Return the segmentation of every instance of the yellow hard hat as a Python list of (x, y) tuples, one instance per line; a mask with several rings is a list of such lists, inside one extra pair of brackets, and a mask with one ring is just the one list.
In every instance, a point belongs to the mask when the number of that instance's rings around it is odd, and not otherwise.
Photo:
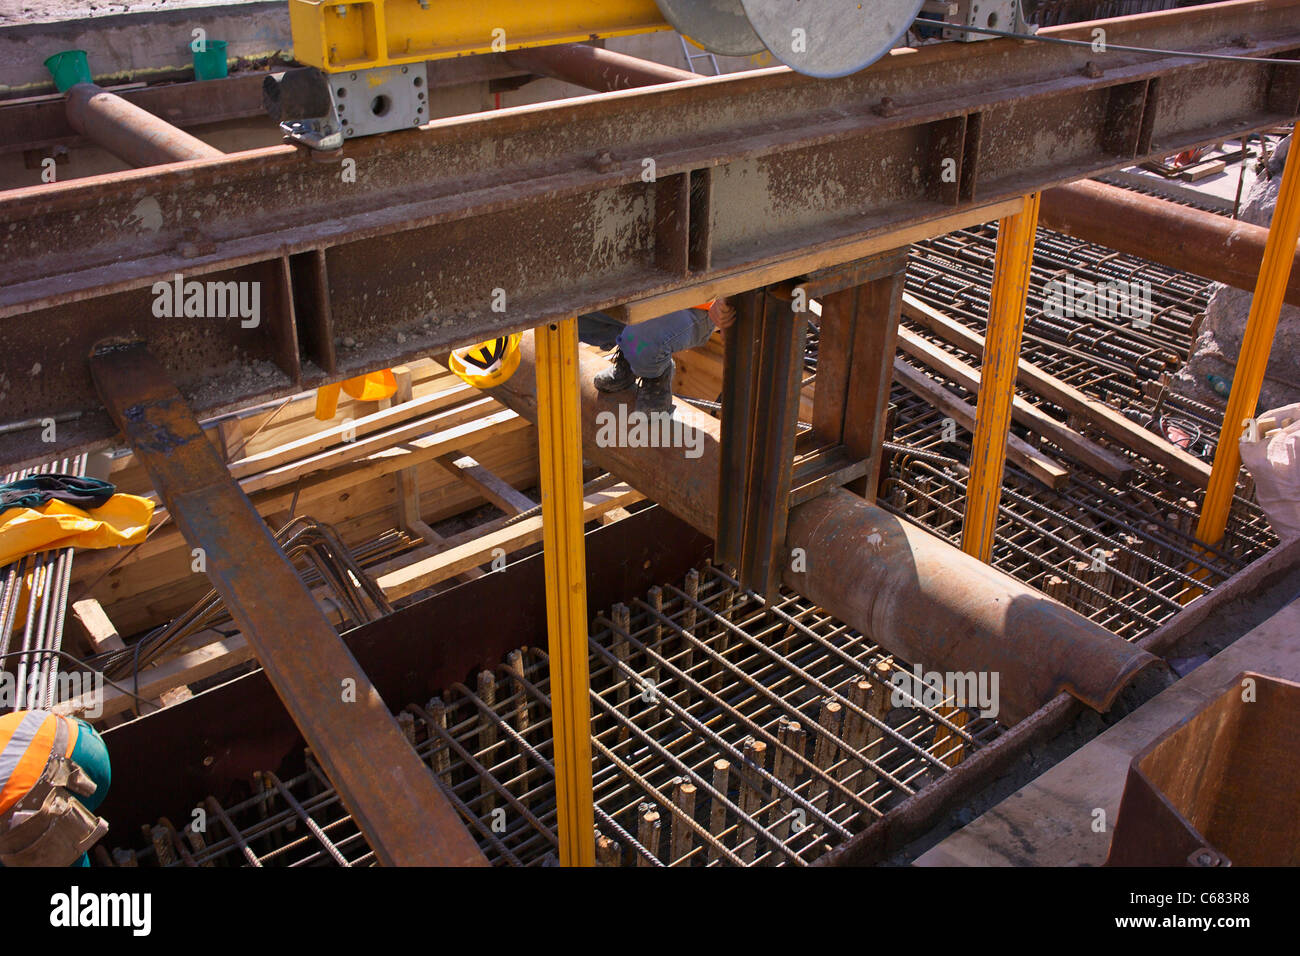
[(451, 351), (449, 363), (452, 371), (466, 382), (479, 388), (486, 388), (499, 385), (509, 379), (519, 366), (521, 333), (516, 333)]

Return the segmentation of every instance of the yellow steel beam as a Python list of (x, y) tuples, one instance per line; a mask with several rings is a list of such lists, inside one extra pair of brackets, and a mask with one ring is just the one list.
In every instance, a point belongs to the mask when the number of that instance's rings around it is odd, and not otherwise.
[(1300, 160), (1295, 159), (1300, 147), (1293, 140), (1288, 154), (1278, 197), (1244, 334), (1211, 473), (1197, 529), (1197, 538), (1205, 544), (1216, 545), (1223, 539), (1241, 465), (1239, 437), (1255, 413), (1300, 233)]
[(587, 619), (583, 525), (582, 454), (578, 371), (579, 363), (576, 318), (537, 327), (535, 334), (540, 473), (543, 513), (544, 568), (546, 580), (554, 754), (560, 858), (561, 865), (594, 866), (595, 842), (591, 747)]
[(986, 562), (991, 560), (1011, 416), (1025, 308), (1039, 209), (1039, 193), (1027, 196), (1022, 212), (1000, 219), (994, 273), (970, 464), (962, 542), (962, 550)]
[(508, 0), (288, 0), (295, 59), (330, 73), (467, 55), (507, 51), (542, 45), (577, 42), (670, 29), (653, 0), (557, 0), (545, 3)]

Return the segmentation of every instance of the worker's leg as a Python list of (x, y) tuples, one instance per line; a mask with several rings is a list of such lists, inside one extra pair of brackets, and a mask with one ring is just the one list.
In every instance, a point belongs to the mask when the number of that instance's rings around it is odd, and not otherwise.
[(695, 309), (684, 309), (625, 327), (619, 338), (619, 347), (635, 374), (642, 379), (658, 379), (671, 370), (673, 353), (700, 346), (707, 341), (714, 327), (706, 311)]
[(624, 329), (625, 324), (600, 311), (578, 316), (578, 336), (580, 341), (604, 350), (612, 349), (617, 343), (619, 336)]
[[(96, 786), (95, 792), (88, 796), (72, 795), (91, 811), (96, 811), (108, 794), (111, 783), (111, 766), (107, 749), (101, 737), (93, 727), (84, 721), (76, 720), (79, 726), (77, 738), (70, 758), (89, 776)], [(89, 867), (88, 854), (83, 854), (73, 867)]]

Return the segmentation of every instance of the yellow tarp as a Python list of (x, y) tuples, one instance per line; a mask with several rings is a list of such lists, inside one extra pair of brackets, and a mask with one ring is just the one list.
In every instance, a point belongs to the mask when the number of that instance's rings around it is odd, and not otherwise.
[(12, 508), (0, 513), (0, 568), (27, 554), (65, 547), (96, 549), (138, 544), (145, 541), (155, 502), (138, 496), (119, 493), (99, 508), (86, 511), (54, 499), (38, 508)]

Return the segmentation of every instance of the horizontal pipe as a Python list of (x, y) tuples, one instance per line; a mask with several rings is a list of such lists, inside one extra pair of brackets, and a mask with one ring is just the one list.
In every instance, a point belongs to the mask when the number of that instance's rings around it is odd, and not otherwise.
[[(1263, 227), (1095, 181), (1085, 180), (1047, 190), (1042, 194), (1040, 219), (1043, 226), (1075, 237), (1253, 292), (1257, 281), (1268, 231)], [(1284, 300), (1289, 304), (1300, 306), (1300, 267), (1292, 268)]]
[(584, 44), (566, 44), (525, 49), (507, 54), (506, 59), (510, 65), (581, 86), (594, 91), (606, 92), (699, 78), (692, 72), (617, 52)]
[(81, 83), (72, 87), (66, 95), (66, 111), (69, 124), (79, 133), (119, 158), (135, 167), (146, 167), (184, 161), (220, 158), (223, 152), (123, 98), (89, 83)]
[[(1103, 713), (1138, 672), (1160, 661), (1018, 581), (841, 488), (835, 489), (790, 511), (786, 542), (793, 556), (783, 572), (783, 582), (895, 654), (927, 671), (976, 671), (999, 674), (999, 720), (1011, 725), (1064, 691)], [(632, 394), (604, 395), (594, 388), (591, 377), (606, 365), (600, 358), (584, 351), (581, 358), (582, 433), (586, 455), (706, 534), (714, 535), (718, 505), (719, 421), (678, 401), (674, 417), (684, 426), (677, 447), (633, 447), (608, 432), (619, 420), (619, 405)], [(523, 336), (521, 367), (508, 381), (488, 392), (529, 421), (537, 419), (532, 333)]]

